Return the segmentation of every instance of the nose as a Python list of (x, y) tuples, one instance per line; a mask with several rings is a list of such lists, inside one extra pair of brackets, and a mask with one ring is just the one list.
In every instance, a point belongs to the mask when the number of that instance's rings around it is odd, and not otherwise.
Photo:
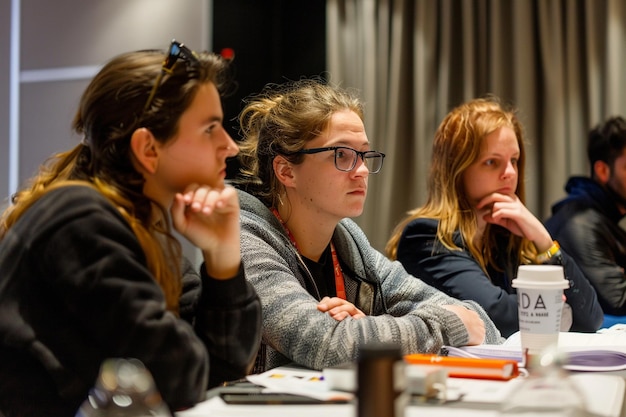
[(351, 171), (357, 176), (368, 176), (369, 174), (369, 170), (367, 166), (364, 161), (363, 156), (359, 155), (358, 154), (355, 168)]
[(513, 162), (509, 161), (506, 165), (505, 169), (503, 173), (503, 178), (507, 178), (514, 177), (517, 173), (517, 168), (515, 164)]
[(231, 157), (237, 155), (239, 151), (239, 148), (237, 144), (232, 138), (225, 130), (224, 132), (227, 140), (226, 141), (226, 149), (228, 152), (227, 157)]

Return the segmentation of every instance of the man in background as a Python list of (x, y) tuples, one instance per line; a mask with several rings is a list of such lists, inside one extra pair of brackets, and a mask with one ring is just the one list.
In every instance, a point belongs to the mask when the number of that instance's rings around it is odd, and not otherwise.
[(624, 316), (619, 318), (612, 318), (614, 322), (626, 322), (626, 231), (620, 227), (619, 223), (626, 213), (626, 121), (621, 117), (612, 117), (601, 123), (589, 132), (587, 152), (591, 170), (591, 178), (576, 176), (570, 178), (566, 185), (567, 197), (552, 206), (552, 217), (547, 220), (546, 226), (551, 234), (576, 261), (595, 288), (605, 315)]

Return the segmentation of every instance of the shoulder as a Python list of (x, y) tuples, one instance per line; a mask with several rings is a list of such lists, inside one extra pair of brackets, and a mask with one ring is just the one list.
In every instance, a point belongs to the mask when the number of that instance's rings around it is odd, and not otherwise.
[(374, 251), (367, 237), (364, 232), (356, 222), (348, 218), (344, 218), (337, 224), (333, 237), (333, 241), (341, 253), (349, 252), (354, 259), (366, 257), (369, 253)]
[(343, 218), (338, 224), (336, 230), (336, 234), (341, 235), (347, 235), (351, 236), (355, 240), (367, 242), (367, 238), (364, 232), (358, 224), (354, 220), (347, 218)]
[(50, 191), (37, 200), (16, 222), (0, 242), (3, 250), (9, 248), (25, 257), (36, 256), (40, 265), (62, 265), (65, 271), (72, 271), (70, 275), (77, 277), (86, 272), (81, 269), (88, 262), (101, 262), (108, 263), (110, 259), (116, 258), (115, 264), (120, 268), (128, 267), (122, 254), (128, 254), (142, 262), (144, 255), (138, 240), (132, 229), (116, 207), (98, 191), (90, 186), (68, 185)]
[(584, 216), (595, 213), (600, 213), (601, 211), (600, 207), (593, 200), (577, 199), (566, 199), (554, 205), (553, 204), (552, 215), (547, 221), (563, 220), (567, 219), (574, 215), (584, 215)]
[(62, 186), (49, 191), (42, 196), (39, 201), (45, 201), (52, 202), (56, 201), (61, 203), (69, 201), (84, 202), (89, 202), (108, 201), (97, 189), (87, 183), (83, 184), (79, 183), (73, 183), (65, 186)]
[(363, 277), (367, 277), (372, 280), (379, 280), (393, 269), (393, 263), (384, 255), (372, 246), (364, 232), (356, 222), (348, 218), (344, 218), (338, 224), (333, 235), (333, 239), (340, 257), (343, 262), (347, 263), (352, 270), (358, 275)]
[(551, 217), (545, 221), (545, 225), (551, 234), (558, 234), (576, 231), (584, 231), (585, 233), (590, 230), (596, 230), (599, 226), (611, 224), (613, 222), (601, 211), (597, 207), (578, 201), (572, 201), (562, 205)]
[(463, 239), (458, 229), (454, 231), (451, 237), (452, 241), (457, 248), (453, 250), (442, 243), (438, 234), (439, 220), (431, 218), (419, 218), (411, 221), (403, 230), (398, 243), (398, 251), (397, 255), (398, 259), (405, 259), (409, 258), (415, 260), (416, 253), (426, 257), (430, 257), (434, 254), (448, 254), (461, 255), (465, 253), (466, 249)]
[(278, 220), (269, 208), (264, 205), (263, 202), (253, 195), (239, 189), (237, 190), (240, 206), (240, 214), (242, 233), (246, 238), (251, 234), (257, 236), (262, 236), (264, 240), (272, 237), (276, 239), (284, 239), (280, 235), (284, 235), (283, 228)]
[(29, 208), (24, 215), (34, 222), (43, 221), (51, 221), (78, 218), (94, 212), (109, 212), (121, 218), (121, 215), (115, 206), (103, 195), (93, 187), (86, 185), (69, 185), (57, 188), (46, 193)]
[(240, 212), (242, 220), (250, 220), (254, 221), (263, 220), (271, 223), (275, 222), (279, 224), (278, 221), (270, 210), (260, 199), (249, 193), (238, 188), (237, 190), (240, 206)]
[(407, 224), (402, 233), (402, 238), (410, 237), (414, 237), (417, 235), (436, 235), (439, 223), (439, 220), (430, 218), (418, 218), (414, 219)]
[(40, 198), (30, 207), (25, 212), (12, 228), (14, 232), (33, 242), (37, 239), (42, 239), (53, 234), (61, 233), (67, 236), (84, 236), (102, 233), (112, 234), (125, 233), (132, 233), (129, 225), (115, 206), (103, 195), (93, 187), (86, 185), (68, 185), (49, 191)]
[(588, 213), (600, 213), (610, 218), (619, 220), (621, 216), (618, 210), (615, 202), (610, 195), (602, 186), (592, 179), (584, 177), (571, 177), (568, 181), (566, 185), (567, 196), (553, 204), (551, 209), (552, 213), (551, 221), (565, 221), (573, 215)]
[(291, 250), (292, 246), (281, 224), (271, 211), (256, 197), (244, 191), (237, 189), (240, 203), (241, 237), (242, 253), (244, 257), (252, 256), (258, 258), (262, 252), (266, 256), (278, 253), (282, 257), (291, 257)]
[(237, 194), (240, 202), (241, 209), (249, 211), (256, 211), (261, 207), (265, 207), (261, 201), (258, 198), (251, 194), (236, 187)]
[(106, 198), (102, 193), (95, 188), (89, 185), (73, 184), (60, 187), (50, 191), (43, 195), (38, 202), (42, 206), (52, 209), (59, 208), (73, 215), (85, 210), (107, 210), (112, 209), (117, 212), (117, 210), (111, 201)]

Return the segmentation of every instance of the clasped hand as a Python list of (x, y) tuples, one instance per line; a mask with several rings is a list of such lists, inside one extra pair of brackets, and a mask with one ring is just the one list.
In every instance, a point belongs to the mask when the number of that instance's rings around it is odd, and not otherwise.
[(239, 202), (236, 190), (230, 186), (219, 189), (203, 185), (192, 184), (182, 193), (177, 193), (171, 208), (171, 213), (174, 229), (202, 251), (205, 261), (207, 273), (214, 278), (229, 278), (236, 274), (241, 261), (240, 242)]
[(317, 306), (317, 309), (322, 312), (326, 312), (333, 318), (338, 321), (341, 321), (348, 317), (351, 317), (357, 319), (367, 316), (353, 304), (348, 301), (338, 297), (324, 297)]
[(478, 213), (483, 213), (482, 220), (489, 223), (498, 225), (507, 229), (512, 233), (518, 236), (523, 237), (533, 242), (539, 251), (547, 250), (552, 244), (552, 240), (549, 233), (545, 227), (528, 209), (519, 199), (515, 193), (509, 195), (497, 193), (493, 193), (480, 200), (476, 206)]

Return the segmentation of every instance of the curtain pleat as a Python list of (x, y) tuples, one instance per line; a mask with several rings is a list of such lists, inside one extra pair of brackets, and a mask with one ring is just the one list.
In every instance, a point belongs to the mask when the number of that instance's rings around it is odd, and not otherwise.
[(364, 214), (358, 220), (375, 248), (382, 250), (393, 228), (408, 210), (425, 202), (432, 139), (439, 122), (451, 108), (471, 98), (494, 94), (517, 107), (527, 133), (526, 204), (539, 218), (547, 217), (551, 204), (564, 195), (563, 187), (570, 174), (588, 175), (586, 156), (586, 134), (590, 128), (609, 116), (626, 113), (626, 3), (622, 0), (327, 0), (327, 60), (330, 80), (349, 88), (356, 88), (366, 104), (366, 129), (373, 149), (387, 153), (382, 173), (370, 176), (369, 193)]

